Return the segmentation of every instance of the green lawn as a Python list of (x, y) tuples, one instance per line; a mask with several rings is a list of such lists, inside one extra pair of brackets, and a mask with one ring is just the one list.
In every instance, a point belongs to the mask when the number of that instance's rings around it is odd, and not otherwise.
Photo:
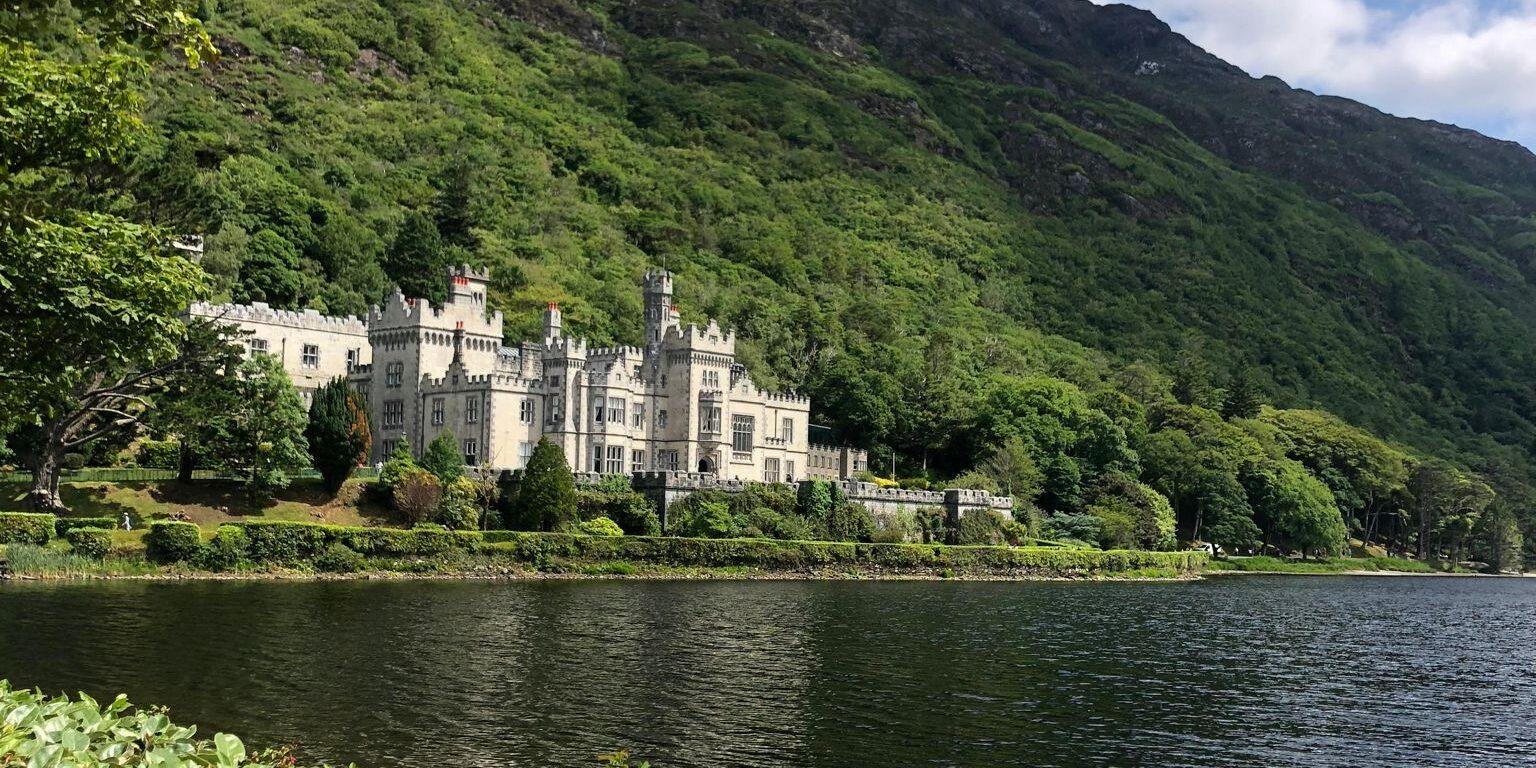
[[(60, 496), (72, 516), (103, 516), (118, 520), (126, 511), (136, 526), (181, 514), (202, 526), (215, 527), (221, 523), (252, 519), (299, 521), (344, 525), (360, 525), (388, 518), (388, 509), (366, 497), (363, 481), (351, 480), (334, 496), (325, 492), (318, 481), (301, 480), (265, 499), (253, 498), (235, 481), (199, 480), (189, 483), (170, 481), (60, 483)], [(27, 487), (19, 484), (0, 485), (0, 511), (26, 511), (23, 502)]]
[(1213, 571), (1226, 571), (1274, 573), (1324, 574), (1357, 571), (1372, 571), (1418, 573), (1435, 573), (1439, 570), (1427, 563), (1400, 557), (1341, 557), (1322, 560), (1304, 560), (1266, 556), (1232, 557), (1226, 559), (1209, 561), (1207, 568)]

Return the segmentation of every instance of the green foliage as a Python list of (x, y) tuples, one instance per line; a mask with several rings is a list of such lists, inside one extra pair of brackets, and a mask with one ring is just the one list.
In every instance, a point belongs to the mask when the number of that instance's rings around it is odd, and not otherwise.
[(1093, 491), (1086, 512), (1102, 520), (1098, 544), (1105, 549), (1130, 549), (1171, 550), (1176, 546), (1174, 512), (1166, 497), (1150, 486), (1124, 474), (1111, 472), (1102, 476)]
[(344, 378), (338, 377), (317, 389), (311, 400), (305, 434), (312, 466), (320, 473), (328, 489), (334, 493), (367, 457), (371, 438), (367, 411)]
[(625, 531), (615, 522), (605, 517), (599, 517), (581, 522), (576, 528), (579, 533), (591, 536), (623, 536)]
[(248, 561), (250, 548), (250, 540), (244, 528), (231, 525), (222, 525), (216, 531), (213, 537), (205, 544), (196, 561), (201, 568), (212, 571), (233, 571), (238, 569)]
[(988, 510), (972, 512), (961, 517), (956, 528), (955, 543), (961, 545), (980, 545), (995, 546), (1004, 543), (1003, 525), (1005, 521), (999, 513)]
[(450, 530), (477, 530), (480, 526), (481, 509), (477, 497), (477, 485), (467, 477), (460, 476), (456, 479), (443, 485), (442, 497), (436, 509), (436, 521)]
[(642, 494), (628, 489), (628, 478), (624, 478), (623, 490), (602, 490), (602, 488), (616, 488), (617, 484), (604, 484), (599, 490), (581, 489), (577, 491), (578, 518), (582, 520), (590, 520), (601, 516), (614, 521), (629, 535), (661, 535), (659, 518), (648, 499)]
[(530, 457), (518, 487), (516, 502), (511, 508), (520, 528), (550, 531), (563, 529), (577, 522), (577, 503), (574, 478), (561, 449), (546, 438), (541, 438)]
[(418, 524), (428, 521), (438, 514), (445, 497), (444, 486), (434, 474), (422, 468), (413, 467), (405, 471), (397, 478), (392, 491), (392, 502), (395, 509), (404, 521), (411, 524)]
[(316, 570), (332, 573), (353, 573), (363, 570), (365, 565), (364, 558), (360, 554), (344, 544), (337, 542), (329, 545), (323, 553), (315, 559), (314, 564)]
[(742, 535), (743, 523), (732, 514), (728, 500), (712, 497), (700, 498), (704, 493), (695, 493), (672, 508), (672, 516), (674, 520), (670, 535), (700, 538), (731, 538)]
[(55, 535), (57, 518), (52, 514), (40, 513), (26, 513), (0, 512), (0, 543), (24, 543), (40, 545), (48, 543)]
[(111, 531), (104, 528), (75, 528), (68, 531), (64, 536), (73, 551), (82, 556), (97, 559), (102, 559), (111, 551), (113, 544)]
[(402, 439), (396, 443), (390, 455), (381, 469), (378, 482), (384, 487), (392, 491), (399, 483), (402, 477), (412, 470), (420, 468), (412, 455), (410, 446), (408, 441)]
[(111, 530), (116, 527), (117, 521), (109, 517), (60, 517), (55, 520), (54, 526), (56, 535), (63, 538), (71, 530), (82, 528), (95, 528)]
[(312, 524), (275, 521), (248, 521), (237, 524), (246, 536), (246, 554), (252, 563), (292, 566), (311, 561), (324, 552), (329, 542), (329, 533), (326, 527)]
[(442, 484), (447, 485), (462, 477), (465, 470), (464, 460), (454, 437), (450, 432), (443, 431), (428, 443), (419, 461), (421, 467), (435, 475)]
[(304, 404), (279, 360), (270, 355), (252, 355), (242, 364), (233, 379), (233, 409), (224, 415), (223, 428), (216, 442), (219, 448), (241, 471), (247, 486), (258, 494), (287, 486), (289, 473), (308, 467), (308, 448), (304, 435), (308, 419)]
[(135, 449), (137, 463), (140, 467), (162, 469), (173, 469), (177, 467), (180, 459), (180, 442), (176, 440), (162, 440), (144, 439), (139, 442)]
[(166, 521), (153, 521), (145, 535), (146, 557), (152, 562), (163, 564), (174, 564), (190, 561), (200, 555), (203, 544), (198, 526), (188, 522)]
[(14, 690), (6, 680), (0, 680), (0, 754), (14, 757), (18, 764), (98, 766), (104, 765), (213, 766), (220, 768), (274, 768), (295, 765), (286, 751), (269, 751), (250, 755), (237, 736), (216, 732), (211, 739), (196, 739), (196, 728), (174, 725), (162, 709), (134, 709), (123, 695), (103, 706), (82, 692), (75, 701), (63, 696), (51, 698), (35, 690)]

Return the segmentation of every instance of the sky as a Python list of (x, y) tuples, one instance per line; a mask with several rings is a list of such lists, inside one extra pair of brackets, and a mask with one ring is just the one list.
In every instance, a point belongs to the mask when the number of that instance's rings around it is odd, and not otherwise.
[(1320, 93), (1352, 98), (1392, 114), (1438, 120), (1536, 148), (1536, 0), (1118, 0), (1152, 12), (1197, 45), (1255, 75), (1275, 75), (1294, 86)]

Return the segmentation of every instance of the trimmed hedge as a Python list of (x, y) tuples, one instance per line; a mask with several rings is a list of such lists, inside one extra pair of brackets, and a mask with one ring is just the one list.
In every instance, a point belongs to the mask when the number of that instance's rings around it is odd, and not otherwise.
[(767, 539), (709, 539), (662, 537), (598, 537), (564, 534), (516, 532), (487, 532), (481, 552), (520, 562), (544, 563), (552, 559), (582, 560), (624, 560), (682, 566), (755, 566), (773, 569), (798, 569), (812, 567), (876, 567), (907, 570), (948, 569), (1043, 575), (1093, 575), (1151, 568), (1166, 568), (1185, 573), (1203, 568), (1205, 555), (1199, 552), (1106, 551), (1052, 547), (998, 547), (771, 540)]
[(69, 531), (82, 528), (92, 528), (110, 530), (116, 528), (116, 521), (109, 517), (58, 517), (55, 522), (55, 532), (58, 537), (65, 537)]
[(361, 568), (365, 559), (390, 560), (456, 557), (478, 554), (497, 560), (544, 567), (562, 561), (574, 564), (609, 561), (625, 561), (689, 567), (748, 566), (774, 570), (799, 570), (811, 568), (874, 568), (907, 571), (945, 570), (1010, 575), (1087, 576), (1154, 568), (1188, 572), (1203, 568), (1205, 555), (1199, 552), (1106, 551), (1052, 547), (961, 546), (754, 539), (712, 539), (636, 536), (593, 536), (577, 534), (504, 531), (451, 531), (432, 525), (409, 529), (346, 527), (299, 522), (248, 521), (224, 525), (209, 543), (202, 544), (195, 524), (155, 522), (146, 538), (154, 562), (194, 561), (207, 568), (221, 571), (243, 564), (311, 567), (344, 572)]
[(63, 535), (76, 554), (97, 559), (102, 559), (110, 552), (113, 544), (111, 531), (104, 528), (79, 527), (70, 529)]
[(189, 522), (167, 521), (156, 521), (151, 523), (144, 539), (146, 547), (146, 557), (152, 562), (163, 564), (179, 563), (191, 560), (199, 556), (203, 547), (200, 531), (197, 525)]
[(0, 514), (0, 543), (20, 543), (40, 545), (48, 543), (56, 533), (56, 516), (46, 513), (31, 513), (5, 512)]

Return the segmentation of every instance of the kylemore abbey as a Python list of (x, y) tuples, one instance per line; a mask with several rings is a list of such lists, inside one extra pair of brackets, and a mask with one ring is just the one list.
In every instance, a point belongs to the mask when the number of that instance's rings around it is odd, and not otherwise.
[(448, 270), (449, 293), (441, 309), (397, 290), (364, 319), (271, 309), (268, 305), (195, 304), (190, 314), (228, 322), (246, 331), (249, 350), (277, 356), (305, 398), (328, 380), (344, 375), (366, 399), (375, 429), (371, 461), (383, 461), (403, 439), (417, 452), (443, 431), (454, 435), (468, 465), (496, 469), (521, 469), (541, 436), (561, 446), (573, 470), (607, 474), (657, 471), (698, 473), (734, 481), (794, 482), (811, 478), (846, 479), (867, 467), (864, 451), (811, 444), (808, 398), (760, 389), (735, 357), (735, 335), (712, 320), (706, 326), (682, 325), (673, 298), (673, 275), (663, 270), (644, 275), (644, 346), (590, 347), (583, 339), (566, 333), (557, 304), (545, 309), (543, 338), (508, 346), (503, 340), (503, 314), (487, 310), (488, 271), (461, 266)]

